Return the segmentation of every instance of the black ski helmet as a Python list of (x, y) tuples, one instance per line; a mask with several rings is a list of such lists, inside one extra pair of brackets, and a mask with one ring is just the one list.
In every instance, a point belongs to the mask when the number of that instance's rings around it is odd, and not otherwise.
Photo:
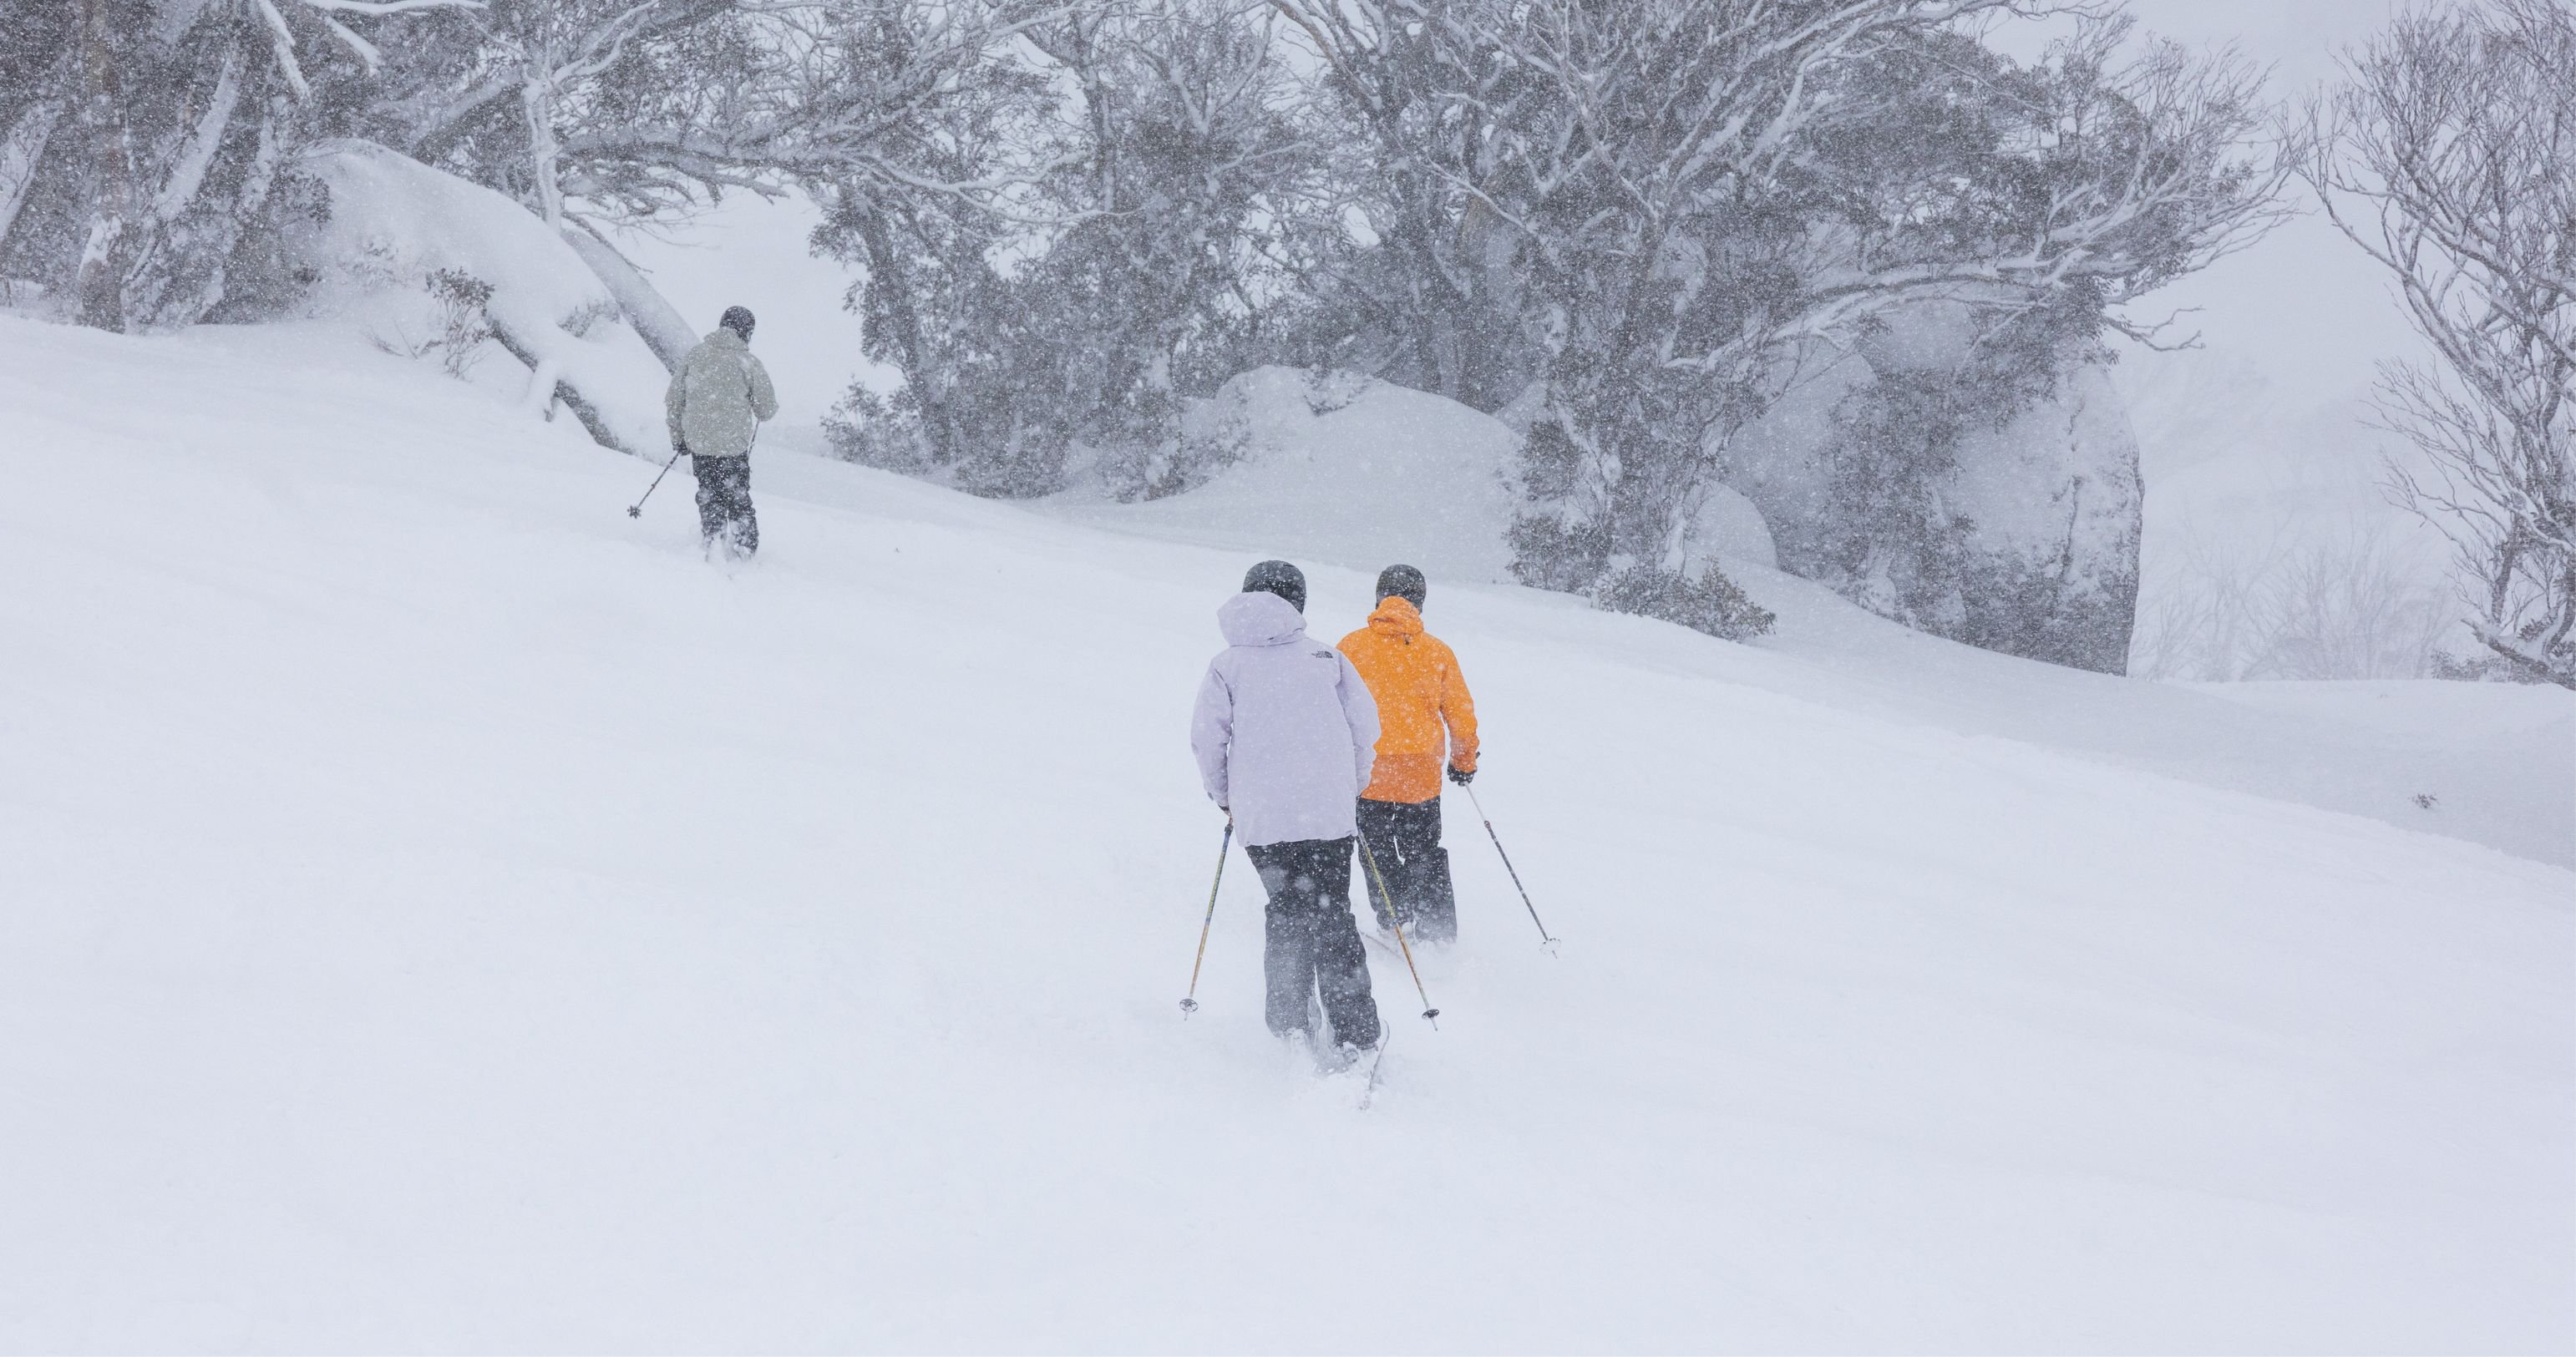
[(720, 328), (731, 330), (742, 340), (747, 343), (750, 339), (755, 326), (755, 318), (748, 308), (737, 305), (728, 308), (721, 317)]
[(1404, 598), (1418, 610), (1425, 605), (1427, 594), (1427, 579), (1421, 570), (1411, 565), (1397, 564), (1385, 568), (1378, 578), (1376, 585), (1376, 599), (1380, 602), (1391, 596)]
[(1291, 563), (1281, 560), (1265, 560), (1252, 567), (1245, 577), (1241, 592), (1269, 592), (1287, 601), (1301, 613), (1306, 600), (1306, 583), (1302, 572)]

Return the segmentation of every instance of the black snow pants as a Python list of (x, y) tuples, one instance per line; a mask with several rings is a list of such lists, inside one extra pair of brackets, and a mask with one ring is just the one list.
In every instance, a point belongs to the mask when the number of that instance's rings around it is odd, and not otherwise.
[(743, 558), (757, 553), (758, 526), (750, 494), (749, 456), (691, 456), (696, 485), (696, 499), (704, 541), (711, 552), (721, 547), (728, 557)]
[(1349, 896), (1354, 840), (1342, 837), (1246, 847), (1267, 893), (1265, 963), (1267, 986), (1265, 1019), (1271, 1032), (1284, 1036), (1310, 1029), (1310, 1003), (1318, 994), (1334, 1040), (1347, 1046), (1373, 1047), (1382, 1033), (1363, 947), (1351, 912)]
[[(1386, 894), (1392, 896), (1396, 916), (1414, 939), (1431, 942), (1453, 941), (1457, 931), (1455, 900), (1447, 852), (1441, 844), (1442, 814), (1438, 796), (1416, 804), (1361, 799), (1358, 803), (1358, 826), (1383, 877)], [(1381, 927), (1387, 926), (1386, 901), (1374, 889), (1368, 894)]]

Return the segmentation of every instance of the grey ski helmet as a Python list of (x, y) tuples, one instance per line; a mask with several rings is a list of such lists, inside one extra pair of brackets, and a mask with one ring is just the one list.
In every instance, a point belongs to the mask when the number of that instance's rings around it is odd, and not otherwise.
[(1399, 564), (1389, 566), (1382, 571), (1376, 583), (1376, 595), (1381, 603), (1388, 597), (1403, 597), (1419, 611), (1425, 604), (1427, 593), (1427, 580), (1422, 570), (1410, 565)]
[(1301, 571), (1291, 563), (1281, 560), (1267, 560), (1257, 564), (1248, 571), (1241, 592), (1269, 592), (1281, 597), (1302, 613), (1306, 599), (1306, 581)]

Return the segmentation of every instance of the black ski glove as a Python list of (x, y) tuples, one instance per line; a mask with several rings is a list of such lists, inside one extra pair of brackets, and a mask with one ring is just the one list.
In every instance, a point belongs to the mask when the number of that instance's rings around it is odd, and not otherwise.
[(1464, 770), (1454, 767), (1448, 768), (1447, 773), (1448, 780), (1455, 785), (1466, 786), (1471, 783), (1475, 775), (1474, 770)]

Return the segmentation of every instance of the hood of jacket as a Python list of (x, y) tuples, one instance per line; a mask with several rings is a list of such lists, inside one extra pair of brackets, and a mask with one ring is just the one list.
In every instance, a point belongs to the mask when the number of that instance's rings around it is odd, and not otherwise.
[(730, 350), (747, 352), (748, 348), (747, 342), (732, 329), (721, 327), (705, 336), (702, 342), (719, 346)]
[(1286, 644), (1303, 638), (1305, 618), (1295, 607), (1279, 596), (1265, 591), (1235, 594), (1219, 607), (1217, 615), (1221, 633), (1230, 646), (1272, 646)]
[(1419, 612), (1411, 602), (1399, 596), (1389, 595), (1368, 618), (1367, 626), (1373, 633), (1388, 639), (1407, 641), (1423, 633), (1424, 627)]

